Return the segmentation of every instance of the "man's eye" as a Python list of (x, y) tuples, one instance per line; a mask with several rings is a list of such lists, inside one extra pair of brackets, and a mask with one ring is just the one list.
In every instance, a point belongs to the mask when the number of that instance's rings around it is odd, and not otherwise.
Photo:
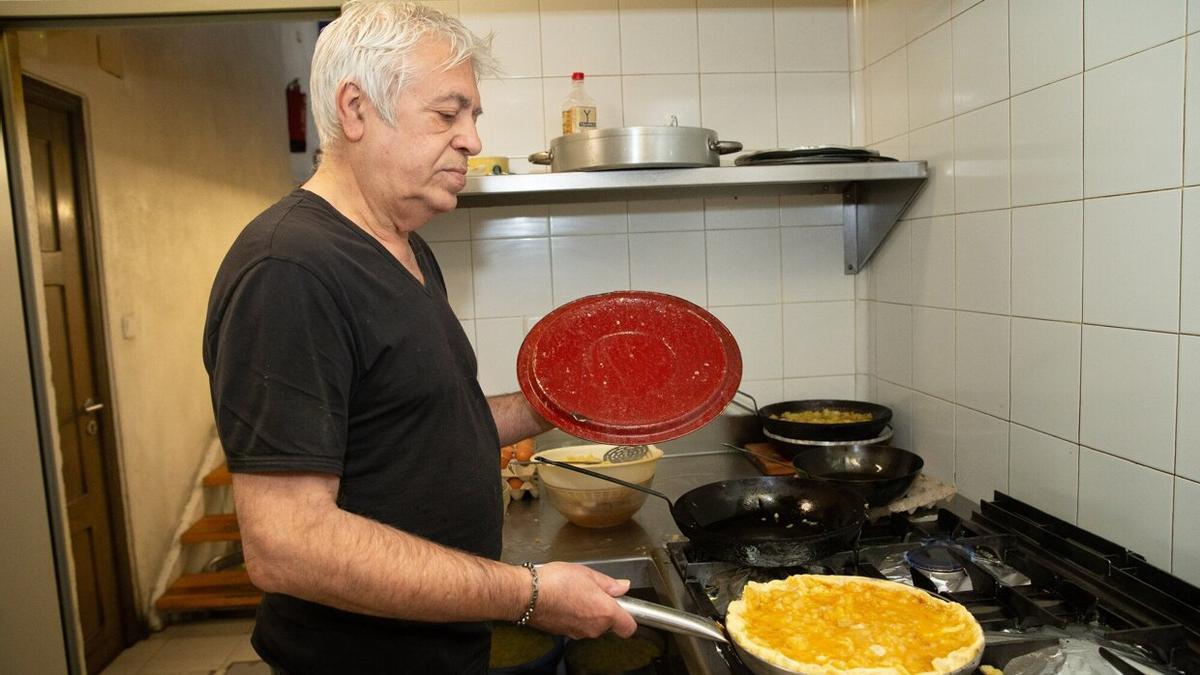
[(448, 112), (438, 111), (438, 114), (444, 121), (451, 122), (455, 120), (457, 116), (457, 112)]

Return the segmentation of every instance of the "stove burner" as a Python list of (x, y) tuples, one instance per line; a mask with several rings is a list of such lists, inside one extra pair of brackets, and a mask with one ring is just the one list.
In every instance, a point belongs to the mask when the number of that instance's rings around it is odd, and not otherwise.
[(964, 566), (952, 552), (952, 549), (966, 552), (961, 545), (948, 542), (937, 541), (924, 544), (918, 548), (904, 552), (904, 559), (911, 566), (923, 572), (947, 573), (964, 571)]

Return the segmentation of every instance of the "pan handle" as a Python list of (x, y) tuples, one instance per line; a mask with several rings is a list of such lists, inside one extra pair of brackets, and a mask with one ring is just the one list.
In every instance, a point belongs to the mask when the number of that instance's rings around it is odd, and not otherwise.
[(736, 393), (749, 398), (754, 405), (754, 407), (752, 408), (737, 400), (736, 397), (730, 400), (731, 403), (755, 415), (760, 415), (758, 405), (756, 399), (748, 393), (741, 390), (737, 390)]
[(649, 602), (635, 598), (624, 596), (616, 598), (617, 603), (634, 618), (638, 624), (668, 631), (723, 643), (728, 643), (723, 626), (716, 621), (667, 606)]
[(533, 460), (593, 477), (604, 481), (613, 483), (651, 495), (658, 497), (666, 501), (673, 511), (674, 505), (670, 498), (658, 491), (648, 487), (606, 475), (568, 463), (550, 459), (536, 455)]
[(533, 164), (544, 165), (551, 165), (553, 158), (552, 152), (542, 151), (529, 154), (528, 161)]
[(790, 468), (794, 471), (801, 471), (795, 467), (793, 463), (777, 459), (756, 453), (742, 447), (728, 443), (722, 443), (723, 446), (739, 451), (747, 456), (786, 466)]

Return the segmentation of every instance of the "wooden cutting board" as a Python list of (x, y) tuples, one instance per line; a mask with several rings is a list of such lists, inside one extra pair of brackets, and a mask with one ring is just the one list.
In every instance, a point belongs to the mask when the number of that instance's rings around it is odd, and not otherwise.
[(784, 457), (777, 451), (772, 443), (766, 442), (764, 443), (750, 443), (743, 446), (756, 456), (747, 457), (764, 475), (775, 476), (783, 476), (795, 474), (790, 461)]

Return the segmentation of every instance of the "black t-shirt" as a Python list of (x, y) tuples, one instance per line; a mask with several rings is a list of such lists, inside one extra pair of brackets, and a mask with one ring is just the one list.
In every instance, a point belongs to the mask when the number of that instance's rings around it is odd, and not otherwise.
[[(377, 241), (312, 192), (297, 190), (266, 210), (244, 229), (221, 264), (212, 290), (204, 334), (204, 361), (209, 374), (217, 427), (231, 472), (307, 471), (337, 474), (341, 480), (337, 503), (343, 509), (442, 544), (496, 560), (501, 552), (502, 503), (495, 463), (498, 441), (494, 419), (477, 381), (477, 365), (471, 345), (447, 301), (443, 278), (429, 247), (414, 233), (409, 238), (425, 280), (424, 287)], [(490, 632), (484, 623), (428, 624), (363, 616), (280, 594), (267, 594), (260, 607), (252, 643), (269, 663), (293, 673), (359, 672), (483, 672), (487, 666)]]

